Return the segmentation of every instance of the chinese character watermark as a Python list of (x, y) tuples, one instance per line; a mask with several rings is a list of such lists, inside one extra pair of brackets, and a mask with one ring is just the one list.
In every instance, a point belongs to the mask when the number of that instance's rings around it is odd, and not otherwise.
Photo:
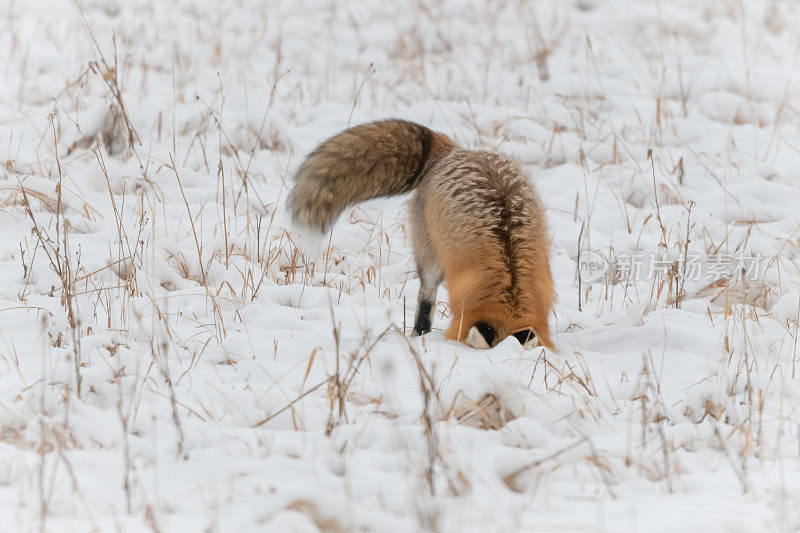
[(582, 282), (591, 283), (599, 282), (622, 283), (641, 281), (650, 281), (670, 275), (689, 281), (706, 281), (711, 282), (726, 278), (738, 278), (748, 281), (754, 281), (760, 278), (763, 255), (710, 254), (692, 254), (678, 255), (673, 257), (663, 253), (618, 253), (610, 254), (594, 250), (581, 252), (578, 261), (578, 274)]

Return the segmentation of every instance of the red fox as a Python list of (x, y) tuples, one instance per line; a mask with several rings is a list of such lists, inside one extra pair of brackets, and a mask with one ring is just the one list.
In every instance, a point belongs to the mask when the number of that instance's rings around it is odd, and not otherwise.
[(527, 348), (539, 344), (552, 347), (547, 321), (555, 298), (549, 263), (549, 231), (544, 209), (534, 186), (512, 159), (497, 153), (464, 149), (455, 144), (449, 137), (412, 122), (386, 119), (349, 128), (325, 141), (309, 154), (298, 170), (288, 200), (294, 226), (325, 234), (345, 208), (358, 202), (415, 191), (409, 207), (412, 231), (413, 249), (420, 286), (414, 331), (418, 336), (429, 332), (439, 284), (445, 280), (453, 318), (445, 337), (462, 341), (476, 348), (490, 348), (512, 334)]

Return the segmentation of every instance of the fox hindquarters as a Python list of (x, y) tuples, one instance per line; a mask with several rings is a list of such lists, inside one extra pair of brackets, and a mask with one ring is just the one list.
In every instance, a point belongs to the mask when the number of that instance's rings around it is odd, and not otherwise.
[(445, 280), (453, 318), (445, 337), (459, 340), (477, 348), (490, 348), (512, 334), (527, 348), (540, 344), (552, 347), (547, 321), (555, 298), (549, 264), (549, 232), (543, 206), (532, 184), (514, 161), (498, 153), (462, 149), (447, 136), (415, 123), (398, 120), (387, 120), (360, 125), (340, 132), (318, 146), (299, 167), (288, 201), (294, 225), (321, 233), (328, 231), (342, 211), (348, 206), (370, 199), (415, 191), (410, 203), (413, 249), (420, 286), (414, 332), (422, 335), (430, 331), (438, 287)]

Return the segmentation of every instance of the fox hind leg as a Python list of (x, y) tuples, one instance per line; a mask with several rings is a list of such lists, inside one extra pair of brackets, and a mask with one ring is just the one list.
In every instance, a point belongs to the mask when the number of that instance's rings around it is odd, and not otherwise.
[(414, 333), (417, 335), (423, 335), (431, 331), (433, 310), (434, 310), (438, 288), (442, 280), (442, 274), (439, 268), (435, 266), (431, 266), (423, 267), (419, 264), (417, 268), (420, 280), (420, 289), (418, 297), (417, 313), (414, 325)]
[(409, 205), (409, 212), (412, 232), (412, 243), (417, 273), (420, 280), (420, 286), (414, 330), (414, 335), (423, 335), (431, 331), (433, 311), (436, 303), (438, 288), (443, 279), (443, 273), (436, 254), (428, 229), (425, 211), (426, 188), (424, 182), (417, 190)]

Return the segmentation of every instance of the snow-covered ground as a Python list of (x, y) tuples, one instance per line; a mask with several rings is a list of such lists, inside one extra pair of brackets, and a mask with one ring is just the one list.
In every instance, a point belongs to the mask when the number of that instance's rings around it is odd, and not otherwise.
[[(800, 364), (797, 347), (800, 294), (800, 97), (798, 67), (800, 4), (791, 1), (457, 0), (407, 2), (312, 0), (295, 1), (5, 0), (0, 18), (0, 525), (2, 531), (511, 531), (783, 531), (800, 529)], [(552, 228), (552, 267), (559, 299), (552, 320), (558, 350), (523, 351), (513, 337), (487, 352), (442, 339), (449, 316), (443, 287), (432, 333), (423, 339), (409, 337), (417, 289), (402, 198), (375, 201), (347, 210), (334, 229), (326, 253), (305, 267), (292, 241), (283, 204), (294, 170), (310, 148), (348, 125), (386, 117), (409, 118), (444, 132), (463, 145), (495, 149), (517, 156), (543, 196)]]

